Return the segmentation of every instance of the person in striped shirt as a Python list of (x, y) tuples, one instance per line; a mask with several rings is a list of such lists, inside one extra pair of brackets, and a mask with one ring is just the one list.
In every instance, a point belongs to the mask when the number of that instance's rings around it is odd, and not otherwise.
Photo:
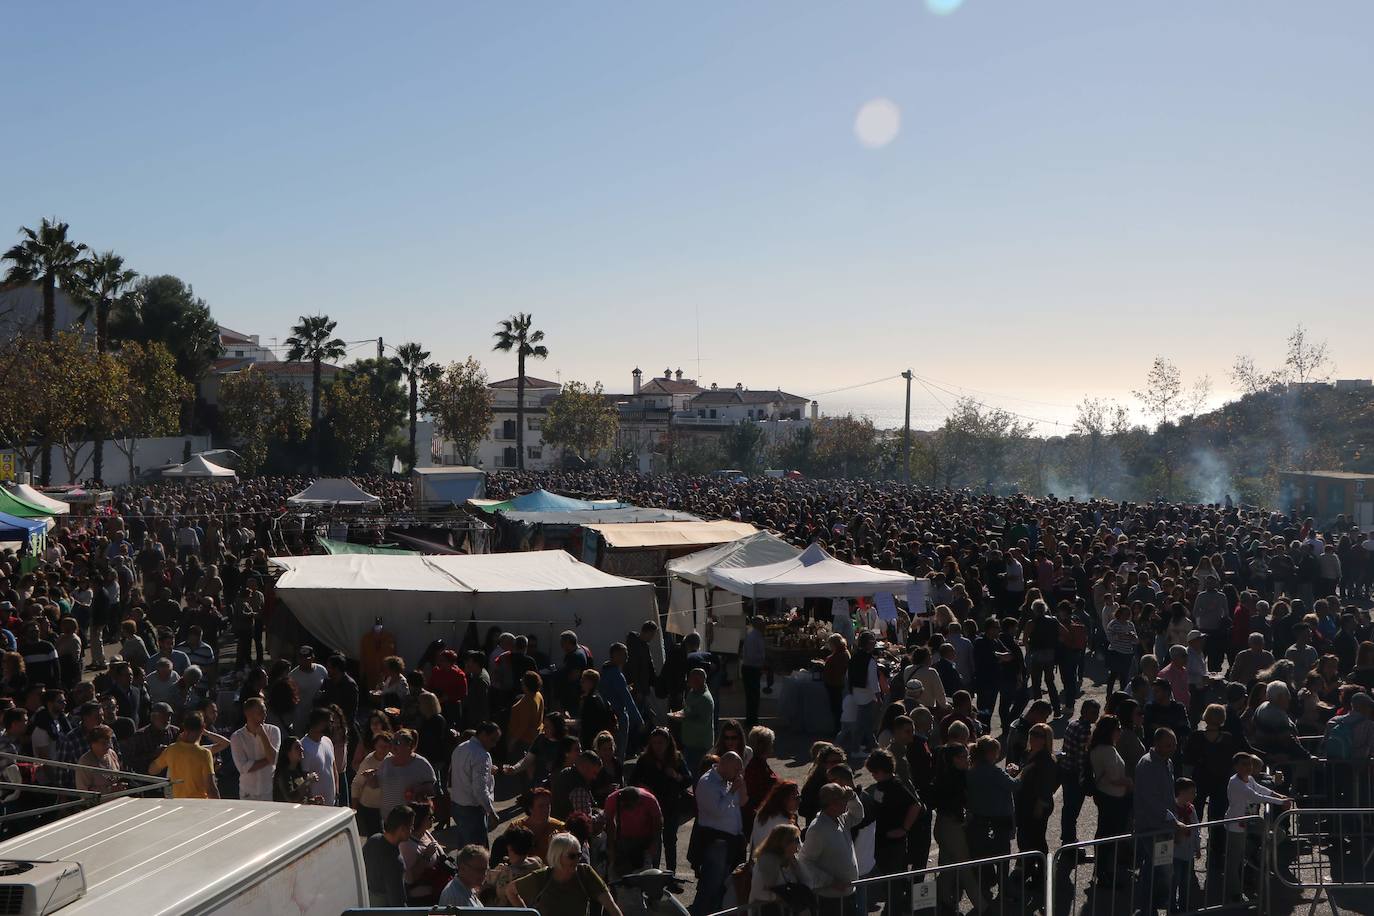
[(1134, 659), (1137, 647), (1137, 636), (1134, 624), (1131, 620), (1129, 608), (1119, 605), (1107, 627), (1108, 650), (1107, 657), (1108, 676), (1106, 686), (1107, 695), (1112, 694), (1114, 681), (1118, 682), (1122, 690), (1127, 689), (1131, 664)]

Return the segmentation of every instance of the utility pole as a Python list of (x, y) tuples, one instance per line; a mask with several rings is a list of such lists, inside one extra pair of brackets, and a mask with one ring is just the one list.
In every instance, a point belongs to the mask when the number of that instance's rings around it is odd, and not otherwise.
[(384, 359), (384, 342), (383, 337), (379, 336), (377, 340), (377, 358), (380, 364)]
[(904, 481), (908, 486), (911, 482), (911, 469), (910, 465), (911, 449), (911, 386), (914, 373), (909, 369), (900, 374), (906, 382), (905, 403), (905, 415), (903, 433)]

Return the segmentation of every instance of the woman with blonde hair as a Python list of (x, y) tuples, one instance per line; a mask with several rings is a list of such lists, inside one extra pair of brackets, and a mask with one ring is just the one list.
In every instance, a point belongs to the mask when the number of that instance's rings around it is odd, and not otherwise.
[(782, 902), (773, 889), (786, 884), (807, 884), (807, 869), (799, 857), (801, 846), (801, 836), (799, 828), (795, 824), (785, 823), (773, 827), (762, 842), (753, 850), (754, 862), (748, 903), (752, 909), (755, 904), (760, 905), (761, 916), (780, 916), (783, 911)]
[(622, 916), (622, 912), (601, 876), (589, 865), (582, 861), (582, 844), (576, 837), (568, 833), (558, 833), (550, 839), (547, 860), (550, 864), (506, 885), (506, 896), (510, 906), (534, 909), (543, 916), (588, 916), (591, 903), (599, 903), (607, 916)]

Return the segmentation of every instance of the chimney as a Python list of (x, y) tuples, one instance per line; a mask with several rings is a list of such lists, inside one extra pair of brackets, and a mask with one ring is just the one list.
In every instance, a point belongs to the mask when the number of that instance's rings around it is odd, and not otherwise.
[(812, 421), (818, 420), (818, 401), (812, 400), (810, 404), (810, 416)]
[(642, 371), (637, 367), (632, 371), (633, 381), (633, 394), (637, 395), (640, 394), (641, 389)]
[(737, 382), (735, 387), (736, 391), (742, 391), (744, 388), (742, 382)]
[(680, 382), (683, 376), (683, 372), (679, 367), (675, 373), (676, 380)]
[(671, 369), (665, 368), (663, 379), (667, 380), (671, 380), (672, 374)]
[(714, 391), (718, 390), (718, 386), (717, 383), (713, 382), (712, 384), (711, 382), (710, 390)]

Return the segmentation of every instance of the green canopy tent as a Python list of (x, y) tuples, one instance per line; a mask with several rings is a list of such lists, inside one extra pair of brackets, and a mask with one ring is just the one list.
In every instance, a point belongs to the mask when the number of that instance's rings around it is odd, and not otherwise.
[(52, 511), (29, 503), (17, 497), (4, 488), (0, 488), (0, 512), (12, 516), (31, 519), (42, 518), (46, 519), (52, 516)]
[(327, 538), (318, 538), (320, 543), (328, 555), (383, 555), (416, 556), (419, 552), (393, 547), (370, 546)]

